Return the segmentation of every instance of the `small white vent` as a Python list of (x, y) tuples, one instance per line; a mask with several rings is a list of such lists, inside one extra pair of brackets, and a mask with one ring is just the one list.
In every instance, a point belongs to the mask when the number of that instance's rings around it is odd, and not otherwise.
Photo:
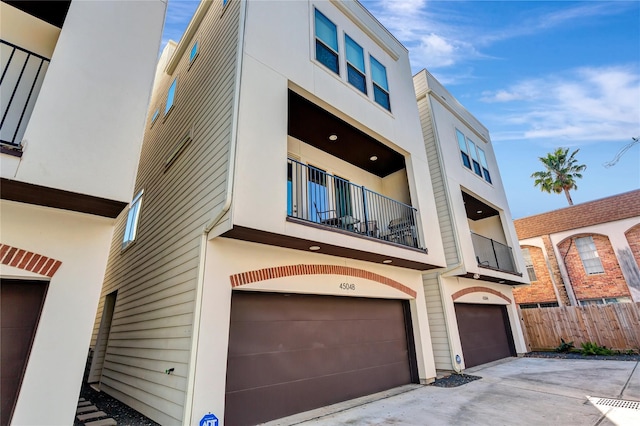
[(620, 399), (604, 398), (598, 398), (594, 403), (595, 405), (615, 407), (618, 408), (624, 408), (636, 410), (640, 410), (640, 402), (634, 401), (629, 401)]

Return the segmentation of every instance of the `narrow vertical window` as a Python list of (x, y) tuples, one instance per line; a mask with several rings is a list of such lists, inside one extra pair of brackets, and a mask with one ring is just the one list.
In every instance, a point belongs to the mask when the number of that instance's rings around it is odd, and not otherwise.
[(154, 112), (151, 119), (151, 125), (153, 125), (157, 119), (159, 115), (159, 108), (157, 108)]
[(474, 173), (475, 172), (478, 176), (482, 176), (482, 172), (480, 166), (476, 149), (476, 145), (469, 139), (467, 139), (469, 146), (469, 154), (471, 155)]
[(456, 129), (456, 133), (459, 146), (461, 153), (462, 163), (463, 161), (464, 166), (470, 169), (471, 169), (471, 165), (470, 158), (467, 152), (468, 150), (466, 143), (466, 139), (464, 135), (460, 131)]
[(479, 147), (478, 146), (478, 151), (482, 168), (484, 178), (488, 183), (492, 183), (491, 177), (488, 168), (488, 164), (486, 159), (485, 152)]
[(339, 74), (339, 62), (337, 29), (336, 25), (320, 12), (316, 8), (315, 13), (315, 25), (316, 47), (316, 59), (328, 68), (337, 74)]
[(128, 212), (127, 221), (123, 238), (122, 249), (126, 248), (129, 244), (133, 242), (135, 239), (139, 217), (142, 200), (143, 190), (141, 190), (134, 198), (132, 201)]
[(347, 64), (347, 77), (350, 84), (351, 84), (365, 94), (367, 93), (367, 85), (365, 73), (365, 64), (363, 48), (354, 41), (349, 36), (345, 34), (345, 45)]
[(527, 271), (530, 281), (537, 281), (537, 278), (533, 264), (530, 253), (530, 250), (527, 248), (523, 248), (522, 251), (523, 258), (526, 266)]
[(576, 238), (575, 243), (586, 273), (589, 274), (594, 274), (605, 273), (597, 251), (592, 236)]
[(193, 44), (189, 57), (189, 62), (191, 63), (194, 61), (198, 54), (198, 41), (197, 41)]
[(387, 79), (386, 68), (372, 56), (370, 56), (371, 76), (373, 84), (374, 98), (375, 102), (390, 111), (390, 104), (389, 91)]
[(168, 91), (166, 104), (165, 111), (165, 115), (170, 111), (173, 105), (174, 101), (175, 94), (177, 82), (177, 78), (175, 79), (174, 79)]

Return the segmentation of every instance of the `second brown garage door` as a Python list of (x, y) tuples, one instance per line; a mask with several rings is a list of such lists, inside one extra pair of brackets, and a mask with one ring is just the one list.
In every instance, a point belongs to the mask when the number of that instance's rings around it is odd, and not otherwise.
[(254, 424), (392, 388), (417, 380), (413, 350), (409, 350), (405, 302), (398, 300), (368, 299), (362, 298), (263, 293), (236, 292), (232, 300), (225, 411), (225, 425)]
[(466, 304), (456, 303), (455, 308), (457, 321), (465, 363), (467, 368), (515, 355), (515, 351), (505, 305)]

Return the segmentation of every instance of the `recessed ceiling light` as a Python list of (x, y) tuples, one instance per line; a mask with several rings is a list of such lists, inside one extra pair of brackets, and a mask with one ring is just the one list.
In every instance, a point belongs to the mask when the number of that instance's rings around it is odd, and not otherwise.
[(374, 155), (375, 156), (371, 156), (370, 159), (371, 161), (375, 161), (379, 158), (378, 157)]
[(481, 210), (477, 210), (476, 214), (477, 212), (477, 214), (481, 214), (484, 212)]
[(310, 245), (309, 250), (313, 251), (317, 251), (320, 250), (320, 246), (311, 246)]
[(329, 136), (329, 140), (332, 141), (336, 141), (338, 138), (338, 136), (334, 134), (332, 134)]
[(387, 264), (393, 263), (392, 262), (392, 260), (388, 259), (385, 260), (384, 259), (382, 263)]
[(499, 283), (499, 284), (503, 284), (506, 282), (504, 280), (500, 280)]

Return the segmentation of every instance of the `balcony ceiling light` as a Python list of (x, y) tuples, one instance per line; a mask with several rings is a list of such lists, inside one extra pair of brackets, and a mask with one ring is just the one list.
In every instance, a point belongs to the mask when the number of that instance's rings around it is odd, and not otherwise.
[(371, 162), (372, 161), (376, 161), (378, 158), (378, 157), (374, 155), (370, 157)]
[(477, 214), (481, 214), (484, 212), (481, 210), (477, 210), (476, 214), (477, 212)]
[(313, 251), (317, 251), (320, 250), (320, 246), (311, 246), (310, 245), (309, 250)]
[(335, 134), (331, 134), (330, 136), (329, 134), (329, 140), (332, 141), (336, 141), (338, 138), (339, 137)]
[(384, 259), (382, 263), (387, 264), (391, 264), (393, 261), (389, 259), (386, 259), (385, 261)]

